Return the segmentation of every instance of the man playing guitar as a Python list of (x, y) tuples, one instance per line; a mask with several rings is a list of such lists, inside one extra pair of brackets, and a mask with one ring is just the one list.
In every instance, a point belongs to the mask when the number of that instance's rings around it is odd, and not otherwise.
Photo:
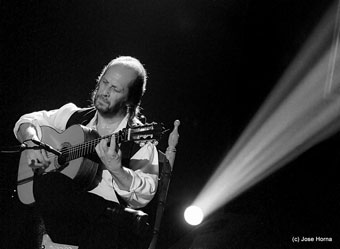
[[(35, 203), (43, 219), (47, 231), (54, 242), (75, 245), (82, 249), (87, 248), (124, 248), (133, 247), (135, 228), (134, 220), (128, 218), (127, 211), (123, 207), (123, 201), (131, 208), (140, 208), (148, 204), (155, 194), (157, 189), (158, 173), (158, 157), (157, 150), (154, 144), (147, 141), (141, 144), (131, 143), (122, 143), (121, 138), (129, 140), (134, 131), (134, 127), (141, 127), (142, 123), (138, 119), (139, 108), (145, 89), (147, 76), (144, 67), (137, 59), (127, 56), (122, 56), (111, 61), (103, 70), (97, 81), (92, 97), (93, 106), (89, 108), (79, 108), (71, 102), (55, 110), (34, 112), (22, 116), (17, 122), (14, 128), (14, 132), (18, 140), (30, 147), (34, 147), (39, 141), (51, 145), (56, 149), (60, 151), (62, 156), (57, 156), (47, 150), (24, 150), (20, 163), (23, 171), (32, 174), (33, 181), (29, 181), (27, 177), (17, 178), (22, 184), (20, 189), (18, 184), (18, 192), (22, 191), (21, 198), (25, 204)], [(26, 194), (24, 189), (33, 189), (32, 196)]]

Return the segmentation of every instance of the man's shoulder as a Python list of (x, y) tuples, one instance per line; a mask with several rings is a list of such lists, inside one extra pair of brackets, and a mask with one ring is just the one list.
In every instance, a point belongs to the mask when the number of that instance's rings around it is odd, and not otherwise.
[[(89, 107), (81, 108), (77, 108), (73, 114), (72, 114), (67, 123), (67, 127), (68, 127), (74, 124), (82, 124), (86, 125), (94, 116), (96, 112), (96, 111), (95, 107), (91, 106)], [(72, 104), (71, 102), (70, 104)]]
[(67, 103), (60, 107), (61, 110), (65, 110), (76, 111), (80, 109), (80, 108), (73, 103), (69, 102), (71, 103)]

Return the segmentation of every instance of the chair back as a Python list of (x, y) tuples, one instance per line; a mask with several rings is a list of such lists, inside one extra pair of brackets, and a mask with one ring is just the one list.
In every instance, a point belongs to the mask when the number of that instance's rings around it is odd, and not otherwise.
[(168, 146), (165, 153), (159, 151), (160, 178), (158, 189), (158, 202), (156, 214), (153, 227), (153, 236), (148, 249), (155, 249), (157, 242), (159, 234), (161, 222), (165, 208), (166, 204), (167, 195), (169, 187), (170, 181), (175, 159), (176, 151), (176, 147), (178, 143), (179, 136), (178, 129), (180, 123), (177, 119), (174, 123), (174, 129), (170, 134), (168, 140)]

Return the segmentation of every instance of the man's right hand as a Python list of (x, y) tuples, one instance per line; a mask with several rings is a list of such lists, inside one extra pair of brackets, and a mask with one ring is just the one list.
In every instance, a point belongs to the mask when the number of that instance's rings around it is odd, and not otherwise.
[[(26, 149), (25, 152), (27, 158), (27, 162), (28, 164), (31, 168), (39, 168), (44, 167), (42, 168), (48, 167), (51, 161), (48, 157), (48, 153), (44, 150)], [(31, 123), (24, 123), (19, 126), (19, 128), (17, 133), (18, 139), (19, 141), (23, 141), (27, 146), (28, 147), (36, 147), (36, 145), (31, 139), (35, 140), (40, 141), (40, 140), (37, 135), (36, 129), (34, 127)]]
[[(48, 155), (46, 151), (42, 149), (38, 150), (34, 149), (28, 149), (25, 151), (26, 155), (28, 164), (29, 167), (34, 168), (44, 168), (48, 167), (51, 162), (51, 160), (52, 159), (48, 158)], [(28, 140), (24, 142), (27, 146), (28, 147), (34, 147), (37, 145), (30, 140)]]

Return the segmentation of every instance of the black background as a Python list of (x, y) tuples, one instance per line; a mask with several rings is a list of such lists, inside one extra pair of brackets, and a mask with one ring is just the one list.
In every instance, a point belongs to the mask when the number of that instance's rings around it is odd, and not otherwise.
[[(225, 155), (230, 149), (297, 53), (332, 2), (328, 0), (275, 0), (271, 1), (249, 0), (173, 0), (125, 1), (121, 0), (75, 1), (32, 1), (0, 1), (1, 76), (0, 83), (1, 148), (17, 144), (12, 132), (15, 121), (24, 113), (45, 109), (55, 109), (68, 102), (73, 102), (79, 106), (89, 106), (90, 93), (103, 66), (113, 58), (122, 55), (129, 55), (139, 58), (145, 65), (149, 75), (147, 90), (142, 103), (143, 113), (151, 121), (163, 122), (169, 129), (177, 118), (181, 121), (178, 150), (159, 242), (160, 248), (228, 248), (248, 248), (301, 248), (303, 244), (292, 244), (291, 236), (332, 237), (333, 243), (305, 244), (306, 248), (336, 248), (340, 243), (339, 229), (340, 189), (337, 170), (340, 164), (339, 147), (340, 138), (338, 134), (315, 146), (275, 173), (218, 211), (201, 227), (194, 229), (183, 222), (183, 210), (193, 200)], [(15, 187), (18, 155), (1, 154), (0, 188), (1, 192), (1, 234), (3, 241), (1, 248), (31, 248), (33, 211), (19, 203), (12, 191)], [(165, 148), (166, 140), (160, 145)]]

